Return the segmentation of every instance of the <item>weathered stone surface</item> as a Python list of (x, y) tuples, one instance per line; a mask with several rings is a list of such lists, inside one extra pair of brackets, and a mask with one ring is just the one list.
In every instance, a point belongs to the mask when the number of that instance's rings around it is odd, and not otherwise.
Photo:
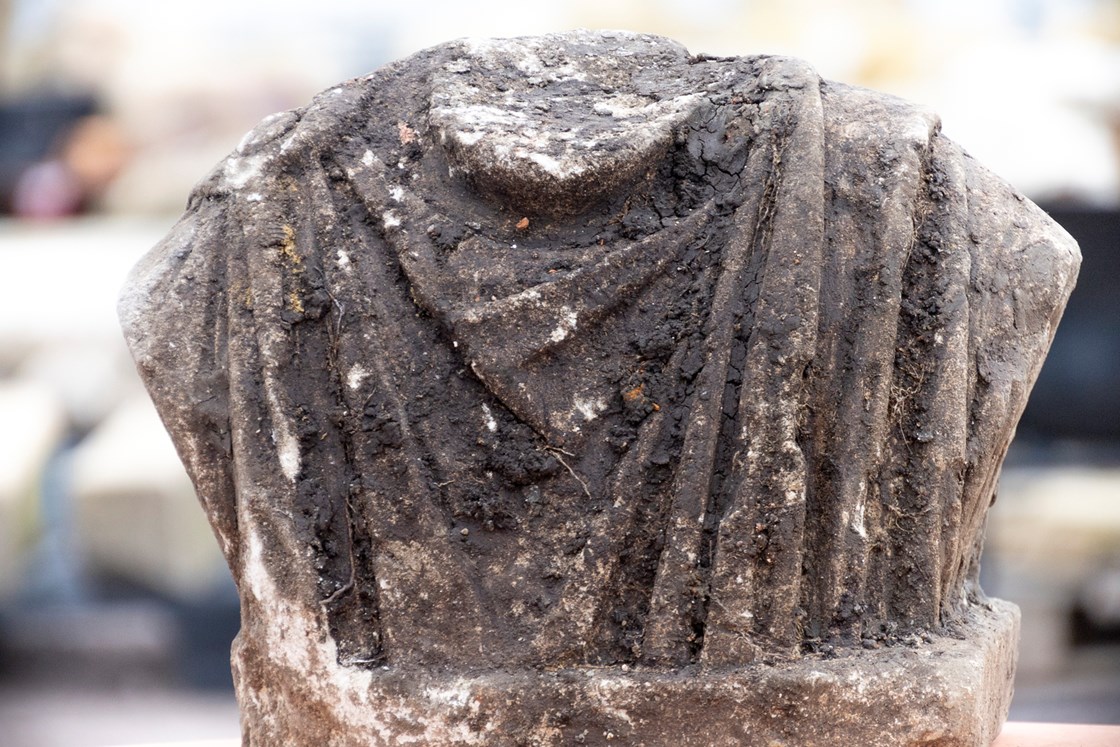
[(121, 303), (122, 322), (140, 370), (190, 473), (241, 590), (244, 624), (233, 654), (247, 744), (984, 744), (1007, 712), (1017, 624), (1014, 611), (985, 601), (975, 581), (982, 528), (1003, 456), (1077, 274), (1077, 245), (1039, 210), (941, 136), (936, 117), (890, 97), (821, 80), (805, 63), (777, 57), (703, 58), (657, 36), (576, 32), (534, 39), (458, 42), (435, 48), (323, 93), (308, 108), (268, 118), (194, 191), (185, 218), (135, 271)]

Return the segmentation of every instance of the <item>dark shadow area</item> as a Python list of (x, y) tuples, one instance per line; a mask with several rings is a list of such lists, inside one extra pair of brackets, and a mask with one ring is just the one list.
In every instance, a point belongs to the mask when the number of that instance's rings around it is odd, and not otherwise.
[[(1120, 463), (1120, 260), (1120, 211), (1064, 206), (1043, 206), (1078, 242), (1084, 257), (1079, 278), (1018, 429), (1017, 441), (1030, 448), (1029, 458), (1042, 457), (1050, 450), (1050, 459), (1059, 458)], [(1061, 441), (1085, 442), (1078, 449), (1072, 449)]]

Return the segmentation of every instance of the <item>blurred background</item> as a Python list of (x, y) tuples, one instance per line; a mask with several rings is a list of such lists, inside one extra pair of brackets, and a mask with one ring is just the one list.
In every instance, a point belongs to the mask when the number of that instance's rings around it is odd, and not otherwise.
[(114, 299), (129, 267), (172, 226), (191, 187), (264, 115), (304, 104), (319, 90), (425, 47), (461, 36), (510, 36), (575, 28), (623, 28), (672, 36), (696, 52), (729, 55), (780, 53), (806, 58), (827, 78), (872, 87), (923, 103), (942, 114), (945, 133), (1048, 210), (1082, 243), (1083, 272), (1005, 469), (1000, 498), (990, 518), (984, 570), (985, 590), (1023, 607), (1023, 640), (1013, 719), (1120, 724), (1120, 292), (1120, 1), (1111, 0), (866, 0), (857, 3), (798, 0), (570, 0), (552, 3), (355, 0), (163, 0), (0, 0), (0, 744), (10, 747), (72, 747), (236, 736), (238, 729), (228, 665), (229, 643), (238, 626), (236, 594), (185, 475), (133, 371), (115, 322)]

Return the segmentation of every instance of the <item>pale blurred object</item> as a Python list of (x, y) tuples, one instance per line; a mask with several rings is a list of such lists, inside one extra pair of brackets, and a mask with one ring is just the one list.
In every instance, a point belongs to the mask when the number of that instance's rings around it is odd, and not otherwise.
[(129, 162), (130, 148), (122, 131), (114, 120), (104, 115), (93, 115), (81, 119), (72, 127), (61, 149), (60, 158), (77, 180), (82, 190), (84, 199), (88, 204), (100, 197)]
[(160, 741), (160, 743), (152, 743), (145, 745), (119, 745), (115, 747), (241, 747), (241, 739), (208, 739), (204, 741)]
[(56, 158), (33, 165), (27, 169), (17, 181), (12, 200), (12, 211), (17, 217), (36, 220), (46, 220), (67, 217), (79, 212), (82, 200), (81, 186), (77, 178), (64, 163)]
[(94, 690), (81, 690), (68, 687), (49, 689), (26, 686), (0, 690), (0, 734), (4, 747), (104, 747), (114, 745), (162, 744), (164, 740), (203, 740), (185, 742), (200, 747), (240, 747), (237, 707), (232, 694), (220, 693), (187, 692), (158, 686), (138, 687), (106, 685)]
[(1081, 605), (1090, 621), (1099, 628), (1120, 627), (1120, 552), (1114, 561), (1118, 566), (1102, 570), (1087, 581), (1080, 595)]
[(1099, 112), (1120, 103), (1120, 48), (1096, 40), (1056, 33), (1048, 37), (1029, 39), (1005, 35), (963, 49), (942, 67), (936, 79), (927, 79), (922, 87), (944, 121), (947, 134), (963, 143), (969, 152), (1033, 199), (1070, 201), (1105, 206), (1117, 204), (1120, 193), (1120, 153), (1107, 120)]
[(206, 593), (226, 575), (224, 560), (168, 435), (146, 396), (141, 396), (119, 408), (76, 449), (73, 461), (75, 532), (89, 570), (96, 576), (119, 578), (174, 597), (188, 598)]
[(1000, 493), (1008, 499), (998, 501), (992, 512), (1000, 521), (992, 526), (990, 544), (1002, 551), (1013, 552), (1021, 559), (1049, 567), (1053, 573), (1082, 570), (1087, 560), (1120, 555), (1120, 469), (1084, 467), (1061, 467), (1045, 469), (1020, 468), (1007, 471), (1002, 478)]
[(143, 4), (121, 0), (23, 0), (18, 4), (7, 65), (0, 59), (0, 71), (12, 91), (38, 85), (92, 92), (106, 105), (131, 157), (98, 203), (111, 211), (179, 212), (191, 186), (266, 114), (304, 105), (315, 92), (425, 47), (462, 36), (515, 36), (576, 27), (621, 28), (670, 36), (698, 54), (785, 54), (809, 60), (826, 78), (886, 91), (923, 104), (943, 117), (947, 134), (1034, 199), (1078, 201), (1096, 205), (1120, 204), (1120, 146), (1112, 140), (1110, 114), (1120, 108), (1120, 9), (1109, 0), (1056, 3), (1033, 0), (1003, 0), (999, 2), (871, 0), (841, 5), (814, 0), (625, 0), (613, 3), (579, 0), (539, 5), (487, 0), (466, 4), (445, 0), (426, 0), (422, 10), (390, 0), (322, 0), (311, 6), (291, 0), (202, 0)]
[(62, 223), (34, 224), (0, 221), (0, 246), (3, 250), (4, 272), (0, 279), (6, 312), (0, 315), (0, 372), (16, 368), (25, 358), (43, 348), (97, 345), (128, 361), (115, 310), (116, 294), (129, 268), (168, 230), (171, 220), (140, 220), (85, 218)]
[(111, 413), (125, 398), (140, 391), (135, 377), (133, 364), (118, 348), (94, 341), (45, 346), (33, 351), (16, 368), (17, 376), (26, 380), (39, 382), (53, 391), (64, 405), (69, 424), (79, 433), (88, 432)]
[(332, 30), (327, 25), (336, 2), (317, 3), (310, 18), (283, 3), (213, 2), (141, 4), (106, 0), (73, 0), (59, 7), (47, 45), (49, 52), (36, 73), (97, 94), (114, 119), (113, 152), (130, 156), (101, 193), (101, 206), (110, 211), (175, 212), (181, 210), (190, 189), (212, 164), (228, 153), (246, 130), (267, 114), (300, 106), (325, 85), (353, 74), (340, 52), (359, 30), (361, 23), (340, 23)]
[(1000, 484), (1000, 497), (990, 513), (985, 556), (994, 565), (1001, 594), (1021, 605), (1022, 621), (1019, 672), (1023, 678), (1043, 678), (1061, 675), (1069, 665), (1071, 612), (1082, 603), (1080, 593), (1098, 582), (1101, 569), (1120, 568), (1120, 469), (1085, 467), (1024, 468), (1006, 469)]
[(0, 513), (0, 597), (6, 596), (21, 586), (21, 578), (25, 572), (22, 556), (33, 543), (38, 531), (40, 487), (46, 465), (59, 446), (66, 432), (67, 424), (64, 406), (55, 393), (42, 384), (20, 380), (0, 381), (0, 420), (4, 427), (0, 431)]
[(68, 137), (78, 123), (96, 111), (96, 101), (89, 96), (55, 94), (40, 90), (16, 97), (0, 98), (0, 212), (11, 212), (24, 217), (45, 219), (69, 216), (82, 210), (89, 202), (81, 177), (67, 161), (65, 150)]
[(1099, 725), (1087, 725), (1056, 723), (1038, 723), (1008, 722), (991, 747), (1115, 747), (1120, 744), (1120, 727)]
[(83, 117), (68, 127), (48, 158), (32, 165), (24, 171), (16, 183), (11, 202), (12, 212), (16, 217), (37, 220), (57, 219), (77, 215), (96, 203), (127, 164), (129, 149), (118, 126), (108, 117), (96, 115)]

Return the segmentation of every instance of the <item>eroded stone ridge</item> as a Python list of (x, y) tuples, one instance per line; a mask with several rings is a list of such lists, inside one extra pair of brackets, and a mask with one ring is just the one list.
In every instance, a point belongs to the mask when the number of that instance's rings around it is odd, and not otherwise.
[(324, 92), (307, 108), (267, 118), (195, 191), (183, 220), (133, 272), (120, 311), (139, 368), (192, 476), (241, 591), (244, 624), (233, 656), (247, 744), (615, 744), (657, 744), (655, 734), (675, 734), (673, 744), (833, 744), (866, 727), (861, 744), (984, 744), (1007, 713), (1016, 626), (1014, 612), (986, 602), (975, 581), (983, 521), (1008, 444), (1074, 281), (1080, 257), (1074, 242), (1043, 213), (941, 136), (936, 117), (897, 99), (821, 80), (805, 63), (780, 57), (694, 57), (668, 39), (623, 33), (575, 32), (538, 38), (451, 42)]

